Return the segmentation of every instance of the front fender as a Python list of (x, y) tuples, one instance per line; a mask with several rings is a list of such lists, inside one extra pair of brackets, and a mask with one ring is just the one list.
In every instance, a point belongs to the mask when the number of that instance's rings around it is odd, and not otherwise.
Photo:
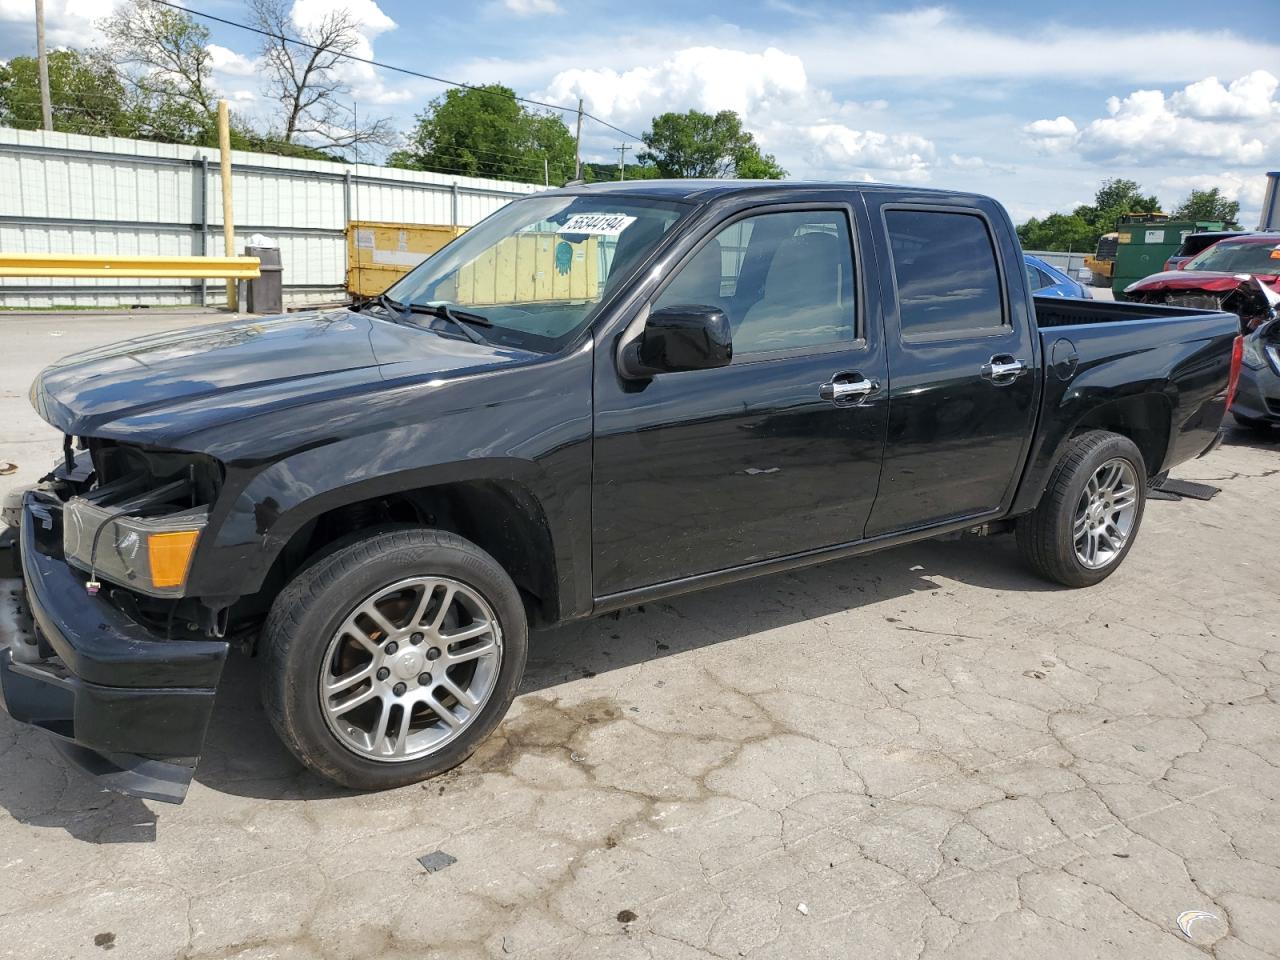
[(456, 384), (450, 404), (439, 398), (430, 407), (366, 402), (364, 418), (352, 411), (326, 425), (307, 419), (307, 439), (276, 460), (227, 459), (227, 479), (196, 553), (189, 579), (189, 593), (206, 597), (239, 597), (259, 591), (280, 551), (306, 523), (329, 511), (358, 501), (452, 483), (484, 480), (526, 489), (542, 508), (558, 561), (562, 610), (577, 610), (582, 592), (590, 603), (589, 571), (574, 569), (573, 557), (589, 557), (591, 452), (590, 355), (580, 354), (537, 367), (507, 371), (482, 383)]

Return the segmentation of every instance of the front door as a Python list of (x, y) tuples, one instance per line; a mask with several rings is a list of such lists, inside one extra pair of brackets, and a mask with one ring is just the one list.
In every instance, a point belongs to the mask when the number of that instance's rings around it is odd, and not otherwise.
[(878, 497), (866, 529), (869, 537), (1001, 511), (1012, 496), (1034, 427), (1040, 372), (1037, 337), (1023, 292), (1025, 277), (1019, 252), (1012, 242), (997, 243), (992, 219), (1001, 215), (994, 205), (987, 211), (980, 203), (939, 206), (876, 199), (882, 205), (870, 214), (884, 225), (876, 234), (881, 285), (886, 289), (885, 330), (891, 384), (884, 466)]
[(877, 489), (886, 412), (886, 369), (879, 335), (866, 336), (867, 317), (878, 323), (878, 297), (869, 302), (858, 272), (852, 205), (830, 204), (755, 208), (716, 226), (690, 251), (650, 302), (652, 309), (684, 303), (724, 308), (733, 328), (734, 360), (724, 368), (660, 374), (640, 384), (619, 379), (610, 343), (600, 345), (596, 363), (593, 501), (593, 584), (597, 597), (861, 538)]

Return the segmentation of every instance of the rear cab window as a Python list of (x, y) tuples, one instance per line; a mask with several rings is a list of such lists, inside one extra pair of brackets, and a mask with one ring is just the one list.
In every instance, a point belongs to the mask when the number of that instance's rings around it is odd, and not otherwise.
[(1008, 329), (1001, 275), (991, 230), (986, 219), (978, 213), (958, 210), (908, 209), (888, 207), (884, 213), (899, 309), (901, 337), (906, 341), (948, 339), (999, 333)]

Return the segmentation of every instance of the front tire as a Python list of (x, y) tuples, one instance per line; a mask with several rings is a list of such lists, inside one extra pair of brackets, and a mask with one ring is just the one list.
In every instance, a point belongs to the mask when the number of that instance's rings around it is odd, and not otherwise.
[(491, 555), (459, 536), (437, 530), (415, 529), (380, 533), (348, 545), (300, 572), (276, 598), (263, 630), (263, 701), (276, 731), (301, 763), (324, 778), (357, 790), (380, 790), (409, 784), (443, 773), (465, 760), (500, 722), (515, 695), (526, 663), (528, 630), (520, 592)]
[(1137, 535), (1145, 507), (1147, 477), (1144, 459), (1134, 443), (1121, 435), (1101, 430), (1084, 433), (1071, 440), (1035, 511), (1018, 519), (1016, 534), (1019, 551), (1025, 562), (1042, 577), (1066, 586), (1081, 587), (1096, 584), (1114, 572), (1130, 550)]

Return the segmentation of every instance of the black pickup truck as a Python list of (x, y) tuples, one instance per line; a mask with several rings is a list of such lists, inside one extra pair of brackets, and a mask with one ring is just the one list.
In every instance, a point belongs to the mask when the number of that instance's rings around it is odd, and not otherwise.
[(369, 302), (345, 309), (226, 323), (125, 342), (68, 358), (42, 372), (30, 391), (37, 412), (64, 436), (63, 457), (42, 484), (9, 501), (9, 552), (24, 583), (32, 627), (0, 642), (0, 681), (12, 717), (50, 730), (66, 753), (115, 790), (180, 801), (200, 754), (224, 660), (232, 649), (260, 657), (265, 707), (282, 739), (312, 771), (355, 789), (389, 788), (435, 775), (461, 762), (500, 722), (520, 683), (530, 630), (696, 589), (959, 531), (1013, 532), (1030, 568), (1061, 585), (1087, 587), (1112, 573), (1135, 543), (1150, 479), (1212, 448), (1220, 432), (1239, 321), (1231, 314), (1142, 305), (1031, 298), (1013, 225), (998, 203), (977, 195), (862, 184), (651, 181), (548, 190), (503, 207)]

